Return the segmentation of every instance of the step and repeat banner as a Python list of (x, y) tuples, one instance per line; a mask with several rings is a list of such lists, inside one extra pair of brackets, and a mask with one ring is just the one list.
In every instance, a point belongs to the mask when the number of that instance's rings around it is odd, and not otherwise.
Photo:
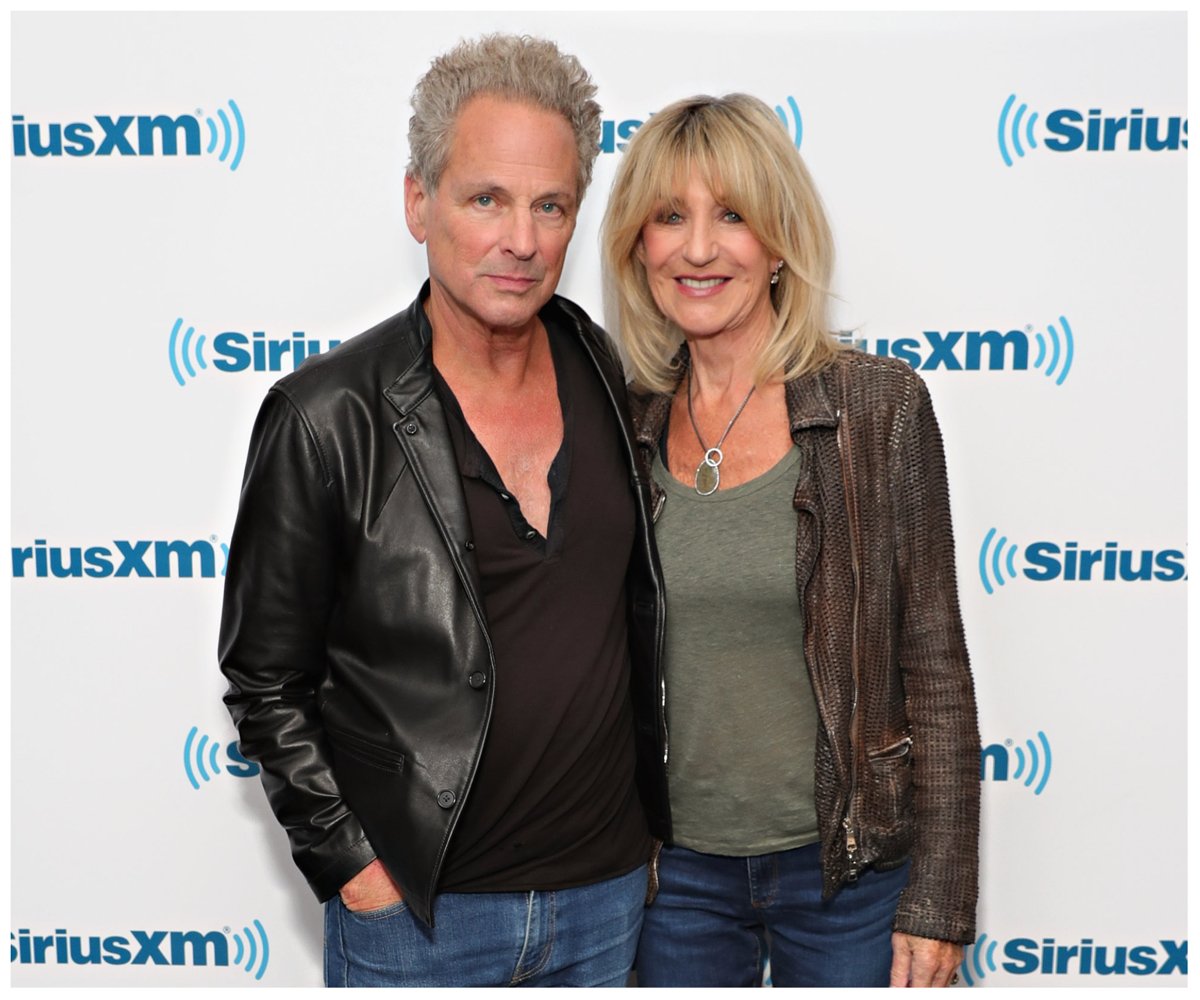
[(862, 350), (905, 360), (927, 378), (944, 432), (950, 469), (961, 597), (981, 712), (983, 827), (979, 933), (960, 972), (963, 986), (1179, 985), (1187, 979), (1186, 836), (1186, 26), (1185, 14), (678, 14), (21, 14), (12, 16), (12, 848), (11, 965), (14, 984), (300, 986), (321, 983), (322, 913), (296, 869), (224, 708), (215, 654), (225, 562), (251, 423), (266, 389), (283, 373), (406, 306), (424, 278), (424, 255), (404, 227), (402, 198), (409, 94), (432, 58), (465, 36), (498, 30), (548, 35), (593, 73), (604, 113), (600, 156), (559, 290), (618, 332), (599, 272), (598, 227), (624, 144), (654, 110), (685, 94), (749, 91), (773, 106), (811, 168), (830, 212), (838, 247), (836, 327)]

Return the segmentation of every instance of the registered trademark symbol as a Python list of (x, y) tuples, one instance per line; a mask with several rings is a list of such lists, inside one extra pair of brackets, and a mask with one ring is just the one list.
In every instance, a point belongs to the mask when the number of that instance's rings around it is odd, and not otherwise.
[(217, 540), (217, 536), (214, 534), (210, 536), (210, 540), (214, 542), (218, 541)]
[(228, 925), (223, 928), (223, 932), (227, 934), (232, 934), (231, 929)]
[(198, 117), (202, 116), (203, 113), (201, 109), (197, 108), (196, 111), (196, 116)]
[(1012, 746), (1014, 741), (1010, 738), (1009, 738), (1005, 740), (1005, 745), (1008, 746)]
[(1026, 324), (1025, 329), (1028, 332), (1033, 332), (1034, 328), (1032, 324)]

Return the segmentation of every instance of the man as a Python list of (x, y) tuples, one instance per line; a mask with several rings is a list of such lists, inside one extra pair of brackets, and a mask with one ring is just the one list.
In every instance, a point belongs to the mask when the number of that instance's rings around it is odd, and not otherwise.
[(661, 829), (665, 799), (656, 768), (664, 733), (657, 708), (661, 581), (625, 405), (623, 378), (603, 332), (554, 292), (598, 147), (599, 111), (589, 77), (576, 60), (543, 40), (496, 36), (459, 46), (435, 61), (414, 92), (405, 198), (408, 229), (427, 249), (429, 280), (409, 309), (304, 366), (272, 388), (255, 424), (228, 568), (219, 654), (243, 754), (259, 762), (271, 806), (290, 837), (294, 859), (326, 906), (327, 985), (623, 985), (632, 962), (644, 899), (651, 842), (634, 771), (653, 824)]

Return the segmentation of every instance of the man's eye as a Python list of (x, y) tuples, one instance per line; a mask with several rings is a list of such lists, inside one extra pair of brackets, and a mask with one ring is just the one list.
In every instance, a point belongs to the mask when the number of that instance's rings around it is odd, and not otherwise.
[(490, 207), (494, 202), (493, 196), (487, 195), (481, 195), (474, 199), (475, 203), (481, 207)]
[(552, 215), (561, 213), (561, 209), (560, 206), (552, 202), (543, 202), (538, 207), (539, 211), (544, 214)]

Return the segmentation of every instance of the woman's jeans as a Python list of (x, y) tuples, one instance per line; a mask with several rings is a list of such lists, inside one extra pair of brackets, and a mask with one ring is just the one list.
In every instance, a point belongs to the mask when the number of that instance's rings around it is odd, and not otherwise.
[(656, 900), (646, 911), (636, 964), (638, 986), (750, 987), (762, 983), (764, 964), (769, 954), (771, 982), (776, 987), (888, 986), (892, 956), (891, 936), (898, 900), (908, 878), (909, 862), (889, 871), (865, 870), (856, 881), (844, 884), (831, 900), (823, 901), (819, 843), (783, 852), (749, 857), (713, 856), (678, 847), (662, 849), (659, 862), (659, 892)]
[(392, 986), (625, 986), (632, 965), (644, 910), (647, 876), (644, 864), (627, 875), (584, 886), (562, 890), (506, 893), (442, 893), (434, 904), (435, 927), (430, 929), (402, 903), (365, 913), (351, 913), (336, 896), (325, 904), (325, 982), (329, 987)]

